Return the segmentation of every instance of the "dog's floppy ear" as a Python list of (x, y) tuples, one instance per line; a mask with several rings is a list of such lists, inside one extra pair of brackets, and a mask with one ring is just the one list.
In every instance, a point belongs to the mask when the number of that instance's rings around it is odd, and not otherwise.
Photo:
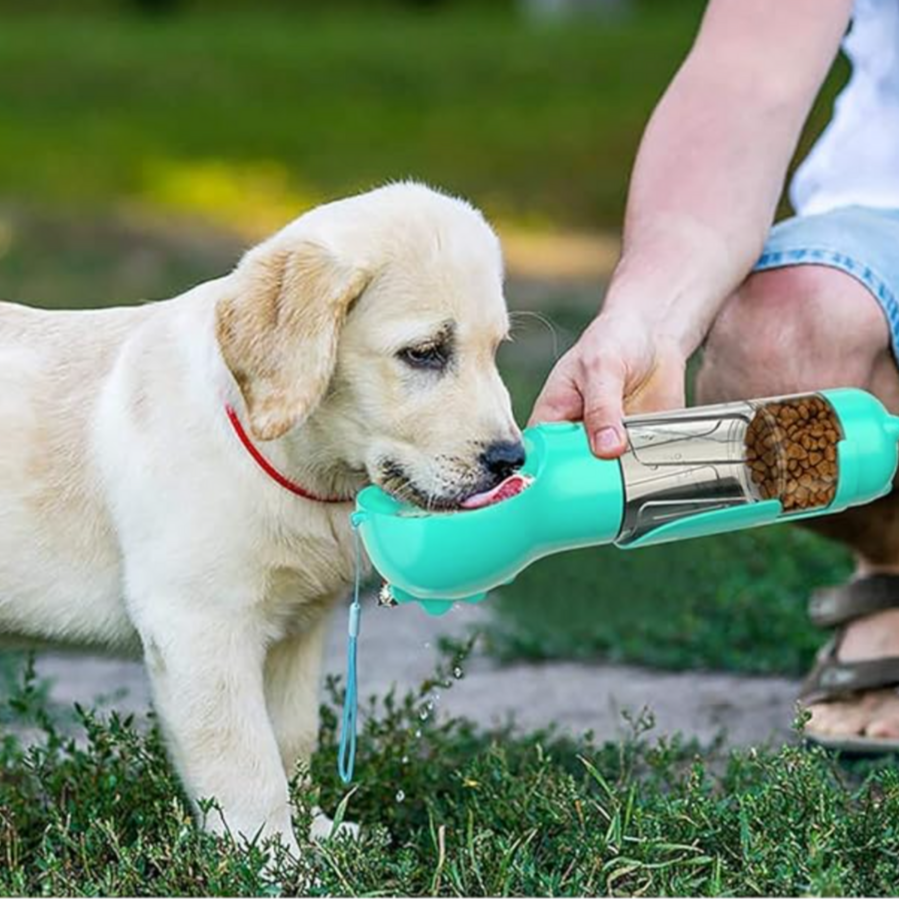
[(261, 247), (249, 253), (234, 272), (235, 293), (219, 301), (216, 311), (216, 335), (224, 361), (233, 374), (247, 406), (251, 433), (261, 441), (276, 439), (305, 419), (321, 401), (334, 370), (340, 329), (349, 307), (371, 280), (367, 272), (342, 265), (329, 250), (309, 240), (285, 247)]

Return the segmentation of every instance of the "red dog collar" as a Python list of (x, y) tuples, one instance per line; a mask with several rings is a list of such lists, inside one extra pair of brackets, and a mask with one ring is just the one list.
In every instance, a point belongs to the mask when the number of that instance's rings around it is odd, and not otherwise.
[(255, 446), (244, 429), (235, 410), (230, 404), (225, 404), (225, 410), (228, 418), (237, 436), (252, 458), (269, 477), (281, 486), (292, 493), (306, 499), (316, 502), (330, 504), (351, 502), (352, 497), (323, 497), (312, 493), (279, 472), (274, 468)]

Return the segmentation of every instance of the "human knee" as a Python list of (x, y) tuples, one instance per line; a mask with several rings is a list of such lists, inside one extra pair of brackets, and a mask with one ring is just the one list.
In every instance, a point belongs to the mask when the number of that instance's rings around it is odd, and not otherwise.
[(753, 396), (773, 395), (838, 386), (866, 386), (876, 361), (889, 347), (889, 335), (884, 316), (866, 288), (846, 273), (819, 266), (794, 266), (751, 275), (727, 301), (707, 337), (702, 366), (697, 382), (700, 402), (714, 402)]

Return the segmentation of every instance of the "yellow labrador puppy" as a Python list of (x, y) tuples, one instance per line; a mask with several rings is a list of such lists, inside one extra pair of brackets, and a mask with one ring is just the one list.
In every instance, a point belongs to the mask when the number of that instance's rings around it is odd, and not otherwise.
[(369, 481), (431, 508), (449, 508), (498, 484), (523, 460), (519, 433), (493, 358), (508, 329), (498, 239), (479, 213), (463, 201), (405, 182), (316, 208), (247, 253), (232, 273), (169, 300), (141, 307), (57, 313), (0, 303), (0, 634), (143, 653), (173, 759), (192, 797), (216, 797), (232, 832), (281, 836), (293, 850), (287, 782), (298, 761), (309, 756), (317, 736), (317, 693), (327, 610), (351, 583), (354, 553), (348, 518), (355, 493)]

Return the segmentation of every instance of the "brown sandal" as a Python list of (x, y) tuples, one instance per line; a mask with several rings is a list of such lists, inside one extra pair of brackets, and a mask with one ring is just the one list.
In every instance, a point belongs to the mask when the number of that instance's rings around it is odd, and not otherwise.
[[(812, 595), (809, 605), (809, 614), (814, 625), (824, 628), (836, 628), (836, 634), (819, 652), (814, 666), (800, 688), (799, 700), (803, 705), (848, 699), (861, 692), (899, 687), (899, 655), (857, 662), (843, 662), (837, 658), (847, 624), (864, 616), (889, 609), (899, 608), (899, 575), (876, 574), (836, 587), (823, 589)], [(899, 752), (899, 739), (878, 738), (859, 735), (834, 736), (816, 733), (806, 728), (804, 736), (807, 741), (834, 750), (856, 754), (877, 755)]]

